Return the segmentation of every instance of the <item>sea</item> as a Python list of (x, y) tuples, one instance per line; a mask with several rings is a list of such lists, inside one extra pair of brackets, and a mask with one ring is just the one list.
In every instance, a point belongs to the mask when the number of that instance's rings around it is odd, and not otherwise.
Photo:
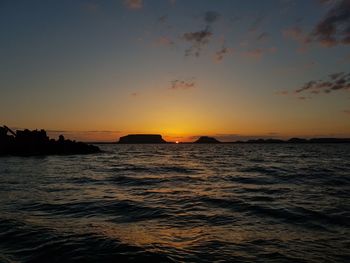
[(150, 145), (99, 145), (103, 153), (88, 155), (21, 157), (0, 157), (0, 263), (26, 262), (204, 262), (350, 262), (350, 144), (226, 144), (212, 145), (182, 144)]

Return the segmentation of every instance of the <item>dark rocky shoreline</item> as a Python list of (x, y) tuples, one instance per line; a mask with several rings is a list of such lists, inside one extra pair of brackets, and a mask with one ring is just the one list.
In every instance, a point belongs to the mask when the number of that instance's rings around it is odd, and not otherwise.
[(26, 156), (49, 155), (62, 155), (85, 154), (89, 154), (101, 152), (101, 150), (96, 146), (87, 144), (82, 142), (78, 142), (70, 140), (66, 140), (61, 134), (58, 140), (50, 139), (47, 135), (45, 130), (35, 130), (31, 131), (27, 129), (25, 130), (18, 130), (15, 132), (10, 129), (6, 126), (2, 126), (4, 127), (0, 127), (0, 156), (8, 155), (17, 156)]

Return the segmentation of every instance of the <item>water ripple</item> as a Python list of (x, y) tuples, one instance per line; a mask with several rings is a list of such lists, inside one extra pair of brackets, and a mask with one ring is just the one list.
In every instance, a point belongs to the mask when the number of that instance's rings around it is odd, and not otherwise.
[(112, 262), (116, 261), (147, 262), (330, 262), (347, 262), (350, 257), (350, 145), (314, 145), (100, 145), (105, 150), (102, 154), (83, 156), (55, 156), (35, 158), (6, 157), (0, 158), (0, 262)]

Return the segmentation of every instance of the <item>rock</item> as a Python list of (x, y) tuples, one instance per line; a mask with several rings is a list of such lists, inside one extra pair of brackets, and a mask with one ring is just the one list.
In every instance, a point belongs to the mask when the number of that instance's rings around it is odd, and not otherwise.
[(194, 142), (195, 143), (212, 143), (210, 144), (218, 143), (222, 143), (216, 139), (212, 137), (205, 136), (201, 136), (199, 139)]
[(162, 137), (161, 135), (157, 134), (132, 134), (130, 135), (129, 135), (121, 137), (120, 138), (118, 143), (125, 144), (160, 144), (167, 143)]
[[(57, 141), (48, 137), (45, 130), (35, 130), (31, 131), (27, 130), (17, 130), (15, 134), (12, 130), (5, 126), (0, 128), (0, 155), (30, 156), (37, 155), (60, 155), (83, 154), (97, 153), (102, 151), (96, 146), (90, 145), (81, 142), (77, 142), (69, 140), (65, 140), (62, 134)], [(12, 135), (8, 135), (9, 132)]]
[(289, 143), (305, 143), (309, 142), (305, 139), (299, 138), (292, 138), (287, 141)]

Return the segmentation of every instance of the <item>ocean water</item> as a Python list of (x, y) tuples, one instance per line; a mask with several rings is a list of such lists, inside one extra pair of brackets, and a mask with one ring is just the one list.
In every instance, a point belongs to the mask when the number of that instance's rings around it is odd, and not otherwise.
[(0, 157), (0, 262), (149, 262), (350, 262), (350, 144), (266, 145), (235, 144), (231, 145), (99, 145), (105, 152), (100, 154), (89, 155), (36, 157)]

